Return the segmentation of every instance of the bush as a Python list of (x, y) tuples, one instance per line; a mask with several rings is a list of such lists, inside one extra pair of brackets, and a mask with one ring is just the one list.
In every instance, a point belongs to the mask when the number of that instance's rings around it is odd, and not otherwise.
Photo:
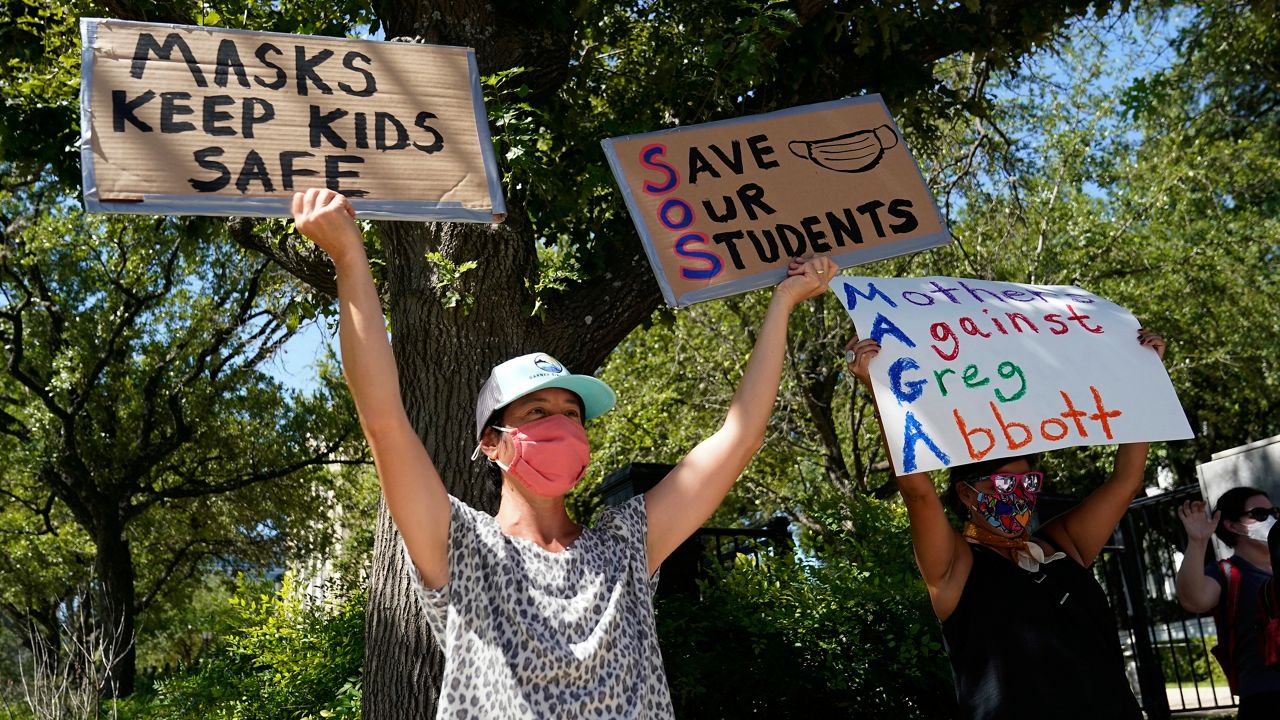
[(364, 596), (362, 591), (344, 599), (315, 600), (287, 576), (275, 593), (242, 580), (237, 594), (230, 601), (234, 609), (232, 625), (219, 634), (224, 640), (206, 659), (190, 671), (156, 683), (154, 697), (134, 697), (122, 704), (122, 717), (137, 720), (185, 720), (196, 717), (211, 720), (306, 720), (329, 718), (356, 720), (360, 717), (361, 675), (363, 656)]
[(1166, 683), (1204, 683), (1212, 679), (1215, 685), (1226, 688), (1228, 683), (1221, 665), (1207, 650), (1217, 644), (1217, 636), (1208, 636), (1203, 639), (1203, 644), (1199, 641), (1157, 644), (1156, 649)]
[(938, 625), (932, 615), (919, 580), (892, 589), (888, 583), (872, 582), (852, 564), (839, 567), (806, 567), (787, 558), (752, 559), (740, 556), (733, 567), (700, 584), (701, 596), (665, 597), (657, 607), (658, 631), (677, 716), (690, 718), (791, 717), (926, 718), (947, 717), (954, 705), (952, 683)]

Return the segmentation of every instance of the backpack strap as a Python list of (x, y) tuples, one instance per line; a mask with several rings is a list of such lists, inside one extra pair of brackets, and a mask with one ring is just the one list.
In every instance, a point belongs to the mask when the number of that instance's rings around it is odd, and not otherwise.
[(1280, 589), (1274, 577), (1265, 582), (1261, 590), (1261, 597), (1262, 611), (1266, 619), (1275, 619), (1280, 618)]
[(1228, 631), (1227, 646), (1228, 657), (1232, 658), (1234, 665), (1237, 629), (1237, 614), (1239, 601), (1241, 578), (1241, 571), (1229, 558), (1219, 562), (1220, 569), (1227, 580), (1226, 613)]
[(1264, 585), (1261, 591), (1261, 611), (1263, 659), (1266, 666), (1272, 668), (1280, 668), (1280, 599), (1278, 595), (1280, 589), (1273, 575)]

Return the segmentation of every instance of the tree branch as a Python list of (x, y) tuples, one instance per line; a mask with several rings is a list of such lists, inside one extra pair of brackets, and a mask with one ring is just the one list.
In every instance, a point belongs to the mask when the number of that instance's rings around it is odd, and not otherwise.
[[(141, 613), (146, 611), (151, 605), (169, 580), (176, 572), (181, 563), (189, 558), (188, 551), (202, 541), (194, 538), (176, 551), (152, 586), (147, 590), (136, 604), (137, 612)], [(198, 564), (188, 565), (188, 579), (193, 573)], [(198, 553), (193, 559), (197, 560), (205, 554)]]
[(564, 361), (576, 373), (591, 373), (600, 367), (609, 353), (636, 327), (648, 319), (661, 303), (662, 297), (642, 249), (637, 242), (634, 254), (625, 261), (616, 263), (609, 272), (580, 284), (563, 294), (547, 301), (545, 336), (549, 338), (548, 351)]
[(274, 243), (254, 232), (253, 219), (240, 217), (228, 220), (229, 235), (237, 245), (268, 257), (283, 269), (318, 291), (331, 298), (337, 298), (336, 274), (333, 265), (323, 252), (296, 234), (283, 236)]
[(334, 453), (349, 440), (349, 434), (345, 435), (330, 443), (319, 452), (307, 458), (281, 466), (231, 478), (218, 482), (207, 482), (202, 475), (198, 477), (175, 470), (172, 474), (184, 480), (181, 484), (161, 490), (151, 490), (143, 497), (130, 504), (124, 512), (125, 521), (140, 514), (147, 508), (162, 500), (192, 498), (234, 491), (264, 481), (281, 478), (308, 468), (326, 465), (365, 465), (368, 461), (332, 457)]

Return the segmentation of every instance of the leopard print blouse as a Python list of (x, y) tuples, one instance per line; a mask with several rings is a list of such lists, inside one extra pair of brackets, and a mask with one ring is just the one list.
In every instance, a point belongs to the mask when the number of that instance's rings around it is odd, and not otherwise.
[(446, 664), (437, 717), (462, 720), (525, 718), (620, 718), (653, 719), (674, 717), (656, 634), (652, 600), (658, 577), (648, 578), (646, 552), (647, 518), (643, 495), (604, 511), (595, 526), (588, 528), (564, 551), (550, 552), (528, 540), (503, 534), (494, 518), (451, 497), (448, 584), (437, 590), (424, 586), (411, 561), (407, 563), (432, 632), (445, 652)]

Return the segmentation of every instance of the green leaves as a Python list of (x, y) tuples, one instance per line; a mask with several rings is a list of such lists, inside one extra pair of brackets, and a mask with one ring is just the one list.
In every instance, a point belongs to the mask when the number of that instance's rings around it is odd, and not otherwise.
[[(952, 703), (949, 670), (941, 644), (940, 630), (932, 618), (917, 577), (908, 581), (916, 592), (904, 593), (902, 583), (893, 588), (866, 581), (868, 575), (855, 565), (801, 565), (789, 559), (766, 555), (758, 560), (740, 555), (730, 567), (714, 567), (696, 596), (665, 596), (657, 604), (658, 631), (677, 716), (695, 717), (743, 717), (753, 714), (775, 718), (810, 717), (810, 708), (822, 708), (827, 714), (887, 719), (944, 717)], [(740, 683), (742, 667), (752, 668), (752, 683)]]
[[(215, 558), (223, 568), (265, 568), (282, 562), (286, 553), (322, 550), (332, 542), (333, 528), (322, 519), (331, 501), (352, 497), (326, 463), (362, 460), (354, 414), (341, 383), (331, 379), (310, 396), (286, 393), (264, 370), (264, 362), (294, 333), (299, 283), (228, 241), (224, 225), (204, 219), (84, 216), (50, 183), (16, 193), (0, 193), (0, 215), (7, 218), (0, 247), (0, 341), (6, 350), (0, 381), (0, 456), (9, 470), (0, 475), (0, 576), (0, 601), (15, 621), (37, 620), (42, 634), (58, 632), (57, 617), (42, 609), (82, 601), (81, 591), (107, 563), (124, 564), (134, 613), (179, 599)], [(137, 640), (146, 657), (151, 639), (168, 631), (159, 618), (143, 625)], [(122, 543), (129, 553), (102, 549), (103, 542)]]
[(314, 718), (359, 719), (361, 702), (360, 675), (363, 658), (364, 595), (313, 597), (292, 576), (285, 576), (278, 588), (241, 579), (236, 594), (230, 598), (231, 615), (221, 629), (222, 644), (197, 667), (185, 674), (161, 682), (147, 712), (156, 720), (182, 720), (196, 716), (218, 720), (310, 720)]
[(461, 302), (463, 314), (469, 311), (475, 299), (471, 294), (463, 292), (459, 285), (459, 280), (463, 274), (478, 267), (478, 263), (474, 261), (467, 261), (460, 263), (454, 263), (441, 253), (435, 251), (426, 253), (425, 257), (433, 268), (435, 276), (432, 282), (435, 287), (441, 291), (441, 303), (448, 308), (457, 307)]

